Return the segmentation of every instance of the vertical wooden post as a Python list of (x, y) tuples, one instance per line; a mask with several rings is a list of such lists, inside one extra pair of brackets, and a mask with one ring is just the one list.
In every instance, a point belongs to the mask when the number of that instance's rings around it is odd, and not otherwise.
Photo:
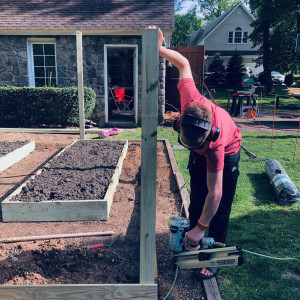
[(158, 29), (144, 29), (142, 39), (142, 148), (141, 171), (141, 221), (140, 244), (140, 283), (147, 284), (153, 284), (155, 279), (155, 256), (156, 252), (155, 229), (156, 207), (156, 181), (157, 147), (157, 134), (158, 112), (158, 70), (159, 66), (158, 45)]
[(83, 76), (83, 65), (82, 44), (82, 31), (76, 31), (76, 38), (77, 58), (77, 69), (78, 87), (78, 91), (79, 111), (79, 117), (80, 135), (80, 139), (84, 140), (85, 136), (85, 123), (84, 102), (84, 97)]

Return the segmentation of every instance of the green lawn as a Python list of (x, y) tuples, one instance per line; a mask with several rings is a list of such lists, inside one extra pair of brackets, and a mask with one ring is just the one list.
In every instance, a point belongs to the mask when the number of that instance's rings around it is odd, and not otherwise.
[[(299, 142), (293, 169), (292, 164), (296, 140), (296, 133), (275, 133), (271, 151), (271, 133), (260, 133), (260, 139), (256, 132), (243, 132), (243, 145), (260, 159), (252, 159), (243, 149), (241, 150), (240, 175), (236, 195), (233, 206), (227, 241), (228, 245), (240, 245), (242, 249), (277, 258), (297, 258), (298, 260), (283, 261), (254, 255), (244, 252), (245, 264), (239, 267), (224, 267), (218, 276), (219, 287), (223, 300), (258, 300), (265, 299), (292, 300), (300, 299), (300, 247), (299, 238), (300, 202), (291, 206), (279, 206), (276, 202), (276, 197), (264, 169), (264, 159), (277, 159), (285, 169), (296, 186), (300, 190), (300, 174), (299, 170), (300, 158)], [(179, 167), (186, 181), (189, 177), (186, 168), (188, 156), (188, 150), (174, 150)], [(177, 135), (169, 128), (158, 127), (158, 138), (169, 139), (172, 144), (177, 145)], [(140, 139), (142, 130), (138, 129), (134, 132), (123, 132), (111, 139)]]

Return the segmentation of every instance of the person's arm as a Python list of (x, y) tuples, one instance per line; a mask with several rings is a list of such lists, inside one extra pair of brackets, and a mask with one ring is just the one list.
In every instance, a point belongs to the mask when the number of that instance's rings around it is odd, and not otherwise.
[[(178, 52), (174, 50), (168, 49), (162, 45), (164, 40), (163, 34), (161, 30), (158, 28), (159, 38), (158, 47), (159, 51), (159, 55), (167, 60), (172, 64), (176, 66), (179, 71), (179, 80), (183, 79), (184, 78), (193, 78), (189, 62), (187, 59)], [(156, 29), (156, 26), (149, 26), (148, 29)]]
[[(208, 193), (206, 197), (204, 206), (201, 215), (199, 219), (202, 224), (208, 225), (216, 213), (218, 209), (222, 195), (223, 170), (222, 172), (215, 173), (207, 172), (207, 181)], [(193, 227), (186, 235), (185, 242), (185, 248), (188, 250), (195, 250), (199, 248), (199, 241), (203, 238), (205, 231), (200, 229), (198, 226)], [(192, 247), (192, 245), (196, 247)]]

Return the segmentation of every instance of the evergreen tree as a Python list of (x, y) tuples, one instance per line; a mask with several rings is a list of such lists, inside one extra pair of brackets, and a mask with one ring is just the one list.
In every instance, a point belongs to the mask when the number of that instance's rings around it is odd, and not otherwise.
[(208, 72), (209, 74), (207, 78), (207, 83), (213, 86), (222, 85), (224, 84), (225, 80), (225, 69), (223, 61), (220, 57), (220, 53), (216, 53), (216, 54), (213, 61), (212, 62), (208, 67)]
[(237, 50), (236, 50), (232, 57), (229, 60), (226, 70), (226, 81), (228, 85), (237, 85), (241, 84), (242, 80), (242, 78), (246, 73), (246, 69), (244, 63), (243, 57), (239, 54)]

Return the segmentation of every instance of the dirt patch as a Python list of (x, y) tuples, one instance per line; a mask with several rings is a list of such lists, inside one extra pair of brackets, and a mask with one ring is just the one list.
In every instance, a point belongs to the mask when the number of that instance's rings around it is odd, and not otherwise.
[(14, 142), (0, 141), (0, 158), (17, 149), (23, 146), (29, 142), (30, 141), (16, 141)]
[[(114, 197), (109, 219), (104, 221), (56, 222), (12, 223), (0, 223), (0, 238), (22, 236), (67, 233), (105, 231), (112, 230), (117, 234), (123, 233), (113, 246), (109, 245), (113, 237), (101, 237), (79, 238), (48, 240), (7, 244), (0, 245), (0, 284), (40, 284), (119, 283), (139, 283), (140, 201), (140, 185), (139, 174), (141, 158), (141, 146), (139, 142), (129, 142), (128, 152), (123, 164), (123, 168), (119, 184)], [(163, 142), (159, 142), (157, 160), (157, 195), (156, 226), (159, 299), (163, 299), (171, 287), (175, 276), (174, 254), (168, 250), (168, 218), (179, 214), (181, 202), (177, 185), (172, 173), (166, 149)], [(63, 146), (78, 138), (76, 135), (32, 135), (27, 134), (26, 139), (36, 141), (36, 149), (16, 165), (6, 170), (0, 174), (0, 197), (8, 193), (12, 186), (15, 187)], [(185, 271), (181, 270), (169, 299), (204, 299), (201, 283), (191, 270)], [(21, 134), (0, 134), (1, 141), (11, 139), (20, 140)], [(103, 243), (104, 247), (97, 249), (87, 249), (87, 245)]]
[(40, 174), (29, 182), (23, 187), (21, 193), (10, 199), (12, 201), (33, 202), (59, 200), (80, 200), (103, 199), (107, 190), (126, 141), (78, 141), (68, 148), (59, 155), (54, 158), (45, 166)]

